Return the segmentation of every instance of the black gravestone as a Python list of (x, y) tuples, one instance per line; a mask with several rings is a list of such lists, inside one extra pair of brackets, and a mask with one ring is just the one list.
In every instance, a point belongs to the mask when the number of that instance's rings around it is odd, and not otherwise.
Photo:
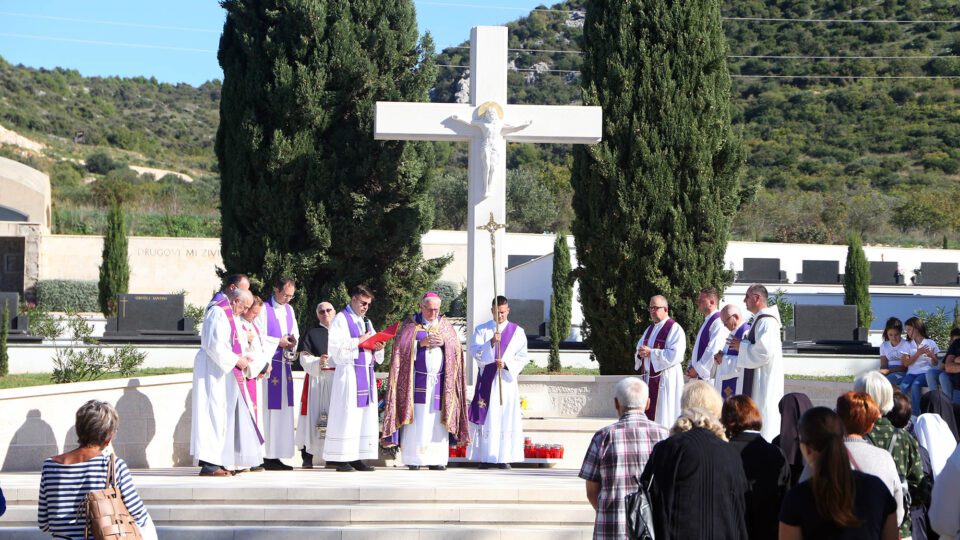
[(899, 267), (897, 262), (870, 261), (870, 265), (871, 285), (898, 285), (903, 284), (903, 277), (899, 272)]
[(510, 269), (535, 259), (542, 257), (542, 255), (508, 255), (508, 269)]
[(509, 320), (521, 326), (527, 335), (536, 336), (541, 335), (541, 325), (545, 322), (544, 313), (544, 302), (541, 300), (511, 299), (509, 301), (510, 312), (509, 315)]
[(950, 286), (954, 286), (958, 285), (958, 263), (940, 262), (922, 262), (920, 268), (920, 275), (917, 281), (917, 285)]
[(821, 260), (802, 260), (802, 273), (798, 278), (798, 282), (813, 284), (839, 284), (839, 261)]
[[(24, 293), (24, 272), (25, 238), (15, 237), (2, 237), (0, 240), (0, 291), (11, 292), (22, 294)], [(0, 220), (4, 220), (1, 215)]]
[(193, 329), (193, 320), (184, 316), (184, 297), (180, 294), (119, 294), (117, 302), (117, 314), (108, 319), (102, 342), (151, 342), (196, 343), (199, 339)]
[(780, 270), (780, 259), (776, 258), (744, 258), (743, 271), (738, 273), (737, 281), (741, 282), (760, 283), (785, 283), (786, 279), (785, 272)]
[(794, 340), (796, 341), (851, 340), (860, 341), (857, 322), (857, 307), (852, 305), (806, 305), (800, 304), (794, 306)]
[(14, 292), (0, 292), (0, 316), (2, 316), (3, 307), (7, 306), (9, 321), (8, 326), (9, 330), (9, 334), (14, 341), (17, 336), (25, 336), (29, 334), (29, 317), (26, 315), (19, 314), (19, 294)]

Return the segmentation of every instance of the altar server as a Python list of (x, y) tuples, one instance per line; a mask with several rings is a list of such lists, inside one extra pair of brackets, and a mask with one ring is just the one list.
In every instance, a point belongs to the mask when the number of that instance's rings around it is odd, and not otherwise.
[(494, 319), (476, 327), (470, 347), (470, 355), (478, 366), (478, 371), (474, 396), (468, 412), (471, 443), (467, 448), (467, 458), (480, 462), (480, 468), (485, 469), (493, 465), (502, 469), (509, 469), (511, 463), (524, 461), (523, 446), (524, 442), (519, 394), (518, 377), (529, 361), (525, 331), (518, 325), (508, 321), (509, 305), (506, 297), (498, 296), (493, 300), (492, 313)]

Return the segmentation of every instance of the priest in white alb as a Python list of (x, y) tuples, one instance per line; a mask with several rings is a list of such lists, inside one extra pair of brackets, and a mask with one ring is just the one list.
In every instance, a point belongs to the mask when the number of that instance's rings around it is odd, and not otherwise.
[(720, 318), (729, 333), (723, 351), (716, 353), (714, 360), (717, 365), (716, 375), (714, 386), (724, 400), (735, 395), (743, 394), (743, 379), (741, 370), (737, 366), (739, 351), (730, 345), (732, 338), (742, 339), (751, 326), (744, 321), (740, 308), (733, 304), (727, 304), (720, 312)]
[(718, 365), (714, 360), (716, 354), (723, 351), (729, 332), (723, 324), (718, 306), (719, 300), (719, 293), (715, 288), (709, 287), (701, 290), (698, 296), (697, 303), (698, 311), (706, 317), (697, 333), (690, 360), (687, 375), (691, 378), (698, 378), (713, 385)]
[[(251, 295), (252, 305), (235, 319), (243, 354), (248, 363), (236, 376), (238, 384), (228, 384), (228, 414), (230, 418), (227, 423), (226, 448), (224, 455), (224, 468), (235, 472), (254, 471), (263, 471), (263, 424), (258, 405), (258, 379), (261, 373), (266, 370), (270, 360), (270, 351), (265, 350), (262, 339), (254, 323), (263, 307), (263, 300)], [(241, 375), (243, 384), (239, 384)]]
[(635, 368), (642, 376), (648, 386), (650, 404), (645, 413), (649, 419), (667, 428), (671, 428), (681, 413), (681, 400), (684, 382), (682, 366), (686, 345), (686, 338), (682, 327), (669, 316), (669, 307), (666, 297), (659, 295), (651, 297), (648, 308), (652, 323), (646, 330), (637, 344)]
[(441, 312), (442, 299), (436, 292), (427, 292), (421, 299), (419, 313), (407, 319), (400, 328), (394, 345), (389, 374), (389, 390), (386, 398), (381, 438), (385, 447), (400, 445), (402, 463), (412, 470), (425, 466), (432, 470), (444, 470), (448, 462), (451, 435), (461, 445), (466, 446), (470, 440), (467, 416), (466, 383), (463, 351), (457, 331)]
[(242, 371), (250, 363), (243, 355), (235, 314), (241, 314), (252, 305), (252, 295), (247, 291), (235, 289), (219, 300), (206, 311), (201, 332), (201, 346), (195, 358), (193, 371), (190, 451), (195, 463), (201, 467), (200, 476), (230, 476), (230, 472), (224, 468), (224, 457), (229, 445), (232, 452), (233, 441), (227, 439), (229, 424), (235, 417), (229, 411), (236, 408), (244, 385)]
[(302, 342), (303, 347), (300, 353), (300, 362), (305, 373), (296, 431), (295, 446), (301, 450), (303, 468), (313, 468), (315, 456), (321, 459), (328, 418), (332, 384), (335, 368), (329, 361), (328, 346), (328, 330), (336, 312), (332, 304), (328, 302), (320, 302), (316, 308), (317, 326), (309, 330)]
[(777, 306), (769, 306), (767, 289), (762, 284), (753, 284), (746, 290), (745, 301), (747, 308), (754, 315), (750, 322), (750, 329), (742, 339), (731, 338), (731, 346), (739, 349), (737, 367), (743, 371), (743, 393), (751, 396), (757, 404), (761, 412), (763, 420), (761, 435), (769, 442), (780, 433), (780, 423), (779, 402), (784, 394), (784, 373), (780, 315)]
[(322, 455), (327, 464), (336, 463), (338, 472), (373, 471), (374, 467), (362, 462), (368, 459), (378, 459), (379, 453), (378, 399), (373, 365), (383, 363), (383, 343), (377, 344), (373, 351), (358, 346), (375, 334), (373, 325), (365, 316), (375, 295), (366, 286), (358, 285), (351, 290), (351, 302), (346, 308), (335, 316), (330, 326), (328, 337), (328, 353), (335, 367), (325, 441)]
[(476, 327), (470, 346), (470, 354), (478, 367), (474, 396), (468, 412), (471, 441), (467, 448), (467, 456), (470, 460), (479, 462), (482, 470), (494, 465), (502, 469), (509, 469), (511, 464), (524, 461), (522, 424), (518, 382), (518, 377), (529, 361), (525, 331), (518, 325), (508, 321), (509, 305), (506, 297), (498, 296), (494, 299), (491, 311), (494, 319)]
[(292, 362), (296, 357), (296, 348), (300, 335), (294, 312), (289, 302), (295, 296), (295, 284), (293, 278), (281, 277), (276, 280), (271, 298), (267, 301), (256, 323), (263, 337), (266, 350), (272, 351), (269, 375), (263, 379), (262, 410), (265, 443), (263, 467), (268, 470), (291, 470), (292, 466), (284, 464), (281, 460), (294, 457), (294, 395), (292, 369)]

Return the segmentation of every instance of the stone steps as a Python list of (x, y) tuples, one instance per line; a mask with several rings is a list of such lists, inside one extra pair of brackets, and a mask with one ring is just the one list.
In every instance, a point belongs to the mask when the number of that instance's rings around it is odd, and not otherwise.
[[(261, 538), (280, 540), (288, 538), (353, 539), (371, 538), (428, 539), (453, 538), (460, 540), (489, 539), (590, 539), (595, 514), (585, 499), (583, 483), (572, 470), (537, 469), (487, 470), (451, 468), (443, 472), (384, 468), (372, 473), (340, 473), (323, 469), (245, 474), (230, 478), (204, 478), (196, 476), (196, 469), (134, 470), (133, 479), (163, 539), (219, 539), (231, 540)], [(39, 477), (38, 473), (0, 475), (8, 501), (7, 513), (0, 522), (0, 539), (44, 539), (35, 526)]]

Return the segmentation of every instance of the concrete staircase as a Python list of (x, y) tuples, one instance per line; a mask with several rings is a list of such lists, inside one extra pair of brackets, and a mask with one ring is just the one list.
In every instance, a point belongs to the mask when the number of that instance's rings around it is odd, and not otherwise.
[[(583, 481), (576, 477), (576, 470), (517, 468), (508, 471), (452, 468), (442, 472), (384, 468), (372, 473), (340, 473), (327, 469), (242, 474), (232, 478), (200, 478), (194, 469), (134, 470), (134, 481), (158, 528), (160, 539), (231, 540), (268, 538), (272, 540), (393, 538), (398, 539), (577, 539), (591, 539), (594, 513), (585, 498)], [(35, 529), (39, 474), (0, 474), (0, 481), (8, 501), (7, 514), (0, 519), (0, 538), (12, 540), (48, 538)]]

